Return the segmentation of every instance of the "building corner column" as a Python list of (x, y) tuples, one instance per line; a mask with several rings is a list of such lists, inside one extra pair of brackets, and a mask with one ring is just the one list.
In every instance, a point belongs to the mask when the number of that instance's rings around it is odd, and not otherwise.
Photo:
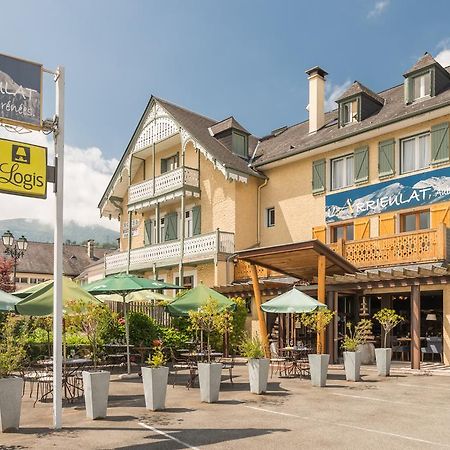
[(411, 288), (411, 369), (420, 369), (421, 353), (420, 326), (420, 313), (421, 309), (420, 302), (420, 285), (412, 285)]

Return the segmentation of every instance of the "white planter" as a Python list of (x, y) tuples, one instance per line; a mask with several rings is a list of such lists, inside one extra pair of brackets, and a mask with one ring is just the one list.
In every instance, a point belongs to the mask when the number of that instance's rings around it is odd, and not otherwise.
[(212, 403), (218, 401), (220, 388), (222, 369), (222, 363), (198, 363), (198, 374), (200, 387), (201, 399), (202, 402)]
[(359, 381), (360, 379), (361, 352), (357, 351), (355, 352), (343, 351), (344, 361), (345, 373), (347, 381)]
[(326, 385), (327, 375), (329, 360), (329, 354), (309, 354), (308, 356), (310, 368), (311, 380), (312, 385), (315, 386), (322, 387)]
[(142, 379), (144, 390), (146, 409), (153, 410), (153, 411), (165, 409), (165, 405), (169, 368), (167, 367), (160, 367), (156, 368), (146, 367), (142, 367)]
[(265, 358), (259, 359), (248, 359), (248, 368), (250, 387), (250, 392), (257, 394), (260, 394), (266, 392), (270, 365), (270, 360)]
[(23, 379), (18, 377), (10, 377), (6, 378), (0, 378), (0, 427), (2, 432), (17, 430), (19, 428), (20, 420), (23, 383)]
[(357, 351), (361, 353), (361, 365), (371, 365), (375, 364), (375, 347), (373, 343), (366, 343), (358, 345)]
[(375, 351), (376, 359), (376, 363), (379, 376), (390, 376), (390, 370), (392, 354), (392, 348), (376, 348)]
[(86, 412), (87, 418), (96, 419), (105, 418), (107, 414), (108, 395), (109, 391), (110, 372), (104, 371), (91, 372), (84, 371), (82, 372)]

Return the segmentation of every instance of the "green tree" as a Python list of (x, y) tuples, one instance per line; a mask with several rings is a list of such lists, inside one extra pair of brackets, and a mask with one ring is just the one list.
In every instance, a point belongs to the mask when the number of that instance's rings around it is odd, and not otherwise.
[(17, 318), (11, 315), (9, 315), (4, 322), (1, 330), (0, 349), (0, 378), (9, 376), (21, 368), (26, 355), (25, 346), (25, 338), (16, 334)]
[(306, 328), (316, 332), (317, 336), (316, 343), (317, 353), (320, 354), (323, 352), (321, 341), (321, 336), (330, 322), (331, 322), (335, 313), (327, 308), (322, 308), (315, 311), (306, 313), (300, 313), (300, 321)]
[(384, 348), (387, 348), (387, 338), (389, 334), (398, 324), (404, 320), (403, 316), (398, 315), (394, 309), (384, 308), (373, 315), (374, 319), (378, 321), (384, 330)]

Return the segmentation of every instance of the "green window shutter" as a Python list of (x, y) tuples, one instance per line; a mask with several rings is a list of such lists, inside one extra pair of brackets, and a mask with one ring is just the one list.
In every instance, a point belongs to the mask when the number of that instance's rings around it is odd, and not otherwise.
[(365, 146), (357, 149), (354, 152), (354, 182), (357, 183), (367, 182), (369, 179), (369, 147)]
[(404, 89), (405, 103), (408, 104), (412, 103), (414, 99), (414, 80), (412, 76), (409, 76), (405, 79), (404, 84)]
[(161, 174), (162, 174), (167, 172), (167, 159), (161, 159)]
[(378, 165), (379, 177), (381, 178), (393, 175), (395, 172), (395, 139), (391, 139), (385, 141), (379, 142), (378, 149), (379, 149), (378, 156)]
[(325, 177), (326, 162), (325, 159), (317, 160), (312, 162), (312, 190), (314, 194), (325, 192), (326, 187), (325, 182), (326, 178)]
[(145, 220), (144, 225), (144, 245), (147, 246), (152, 244), (153, 220)]
[(165, 241), (176, 240), (178, 236), (178, 228), (177, 213), (171, 213), (167, 215), (166, 215), (164, 220), (165, 228)]
[(450, 160), (449, 159), (449, 123), (445, 122), (431, 127), (431, 149), (432, 163), (435, 164)]
[(192, 209), (193, 219), (193, 235), (200, 235), (201, 233), (201, 210), (200, 206), (196, 206)]

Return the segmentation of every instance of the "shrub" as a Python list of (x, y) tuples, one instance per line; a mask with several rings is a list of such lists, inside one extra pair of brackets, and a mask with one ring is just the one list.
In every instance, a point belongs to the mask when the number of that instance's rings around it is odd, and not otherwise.
[(243, 356), (249, 359), (257, 359), (264, 358), (264, 351), (263, 346), (258, 336), (252, 337), (246, 335), (243, 340), (240, 346), (240, 351)]
[(11, 315), (5, 321), (1, 330), (0, 349), (0, 378), (9, 376), (14, 372), (21, 368), (26, 355), (25, 346), (25, 342), (23, 338), (16, 335), (15, 330), (17, 323), (17, 318)]
[(137, 312), (130, 312), (128, 315), (128, 319), (130, 339), (130, 344), (137, 346), (144, 346), (151, 347), (152, 341), (158, 338), (158, 326), (152, 318), (145, 314)]
[(166, 358), (163, 352), (162, 342), (159, 340), (154, 340), (153, 342), (153, 346), (151, 354), (147, 360), (147, 363), (150, 367), (155, 368), (163, 367), (166, 362)]
[(353, 352), (357, 351), (359, 345), (363, 344), (368, 340), (368, 336), (371, 332), (372, 328), (372, 322), (367, 319), (363, 319), (355, 325), (352, 332), (352, 325), (349, 321), (346, 325), (348, 332), (345, 336), (342, 345), (343, 351)]
[(191, 338), (189, 334), (185, 332), (172, 328), (164, 327), (159, 327), (158, 332), (159, 337), (162, 341), (165, 348), (172, 349), (176, 349), (185, 347), (187, 343)]
[(388, 335), (392, 329), (405, 319), (402, 316), (398, 315), (394, 309), (384, 308), (373, 315), (374, 319), (378, 321), (383, 328), (385, 333), (384, 338), (384, 348), (388, 347), (387, 346), (387, 339)]
[(306, 328), (316, 332), (317, 334), (317, 352), (319, 355), (323, 351), (320, 337), (328, 325), (332, 320), (335, 313), (327, 308), (322, 308), (312, 312), (304, 313), (300, 314), (300, 321)]

